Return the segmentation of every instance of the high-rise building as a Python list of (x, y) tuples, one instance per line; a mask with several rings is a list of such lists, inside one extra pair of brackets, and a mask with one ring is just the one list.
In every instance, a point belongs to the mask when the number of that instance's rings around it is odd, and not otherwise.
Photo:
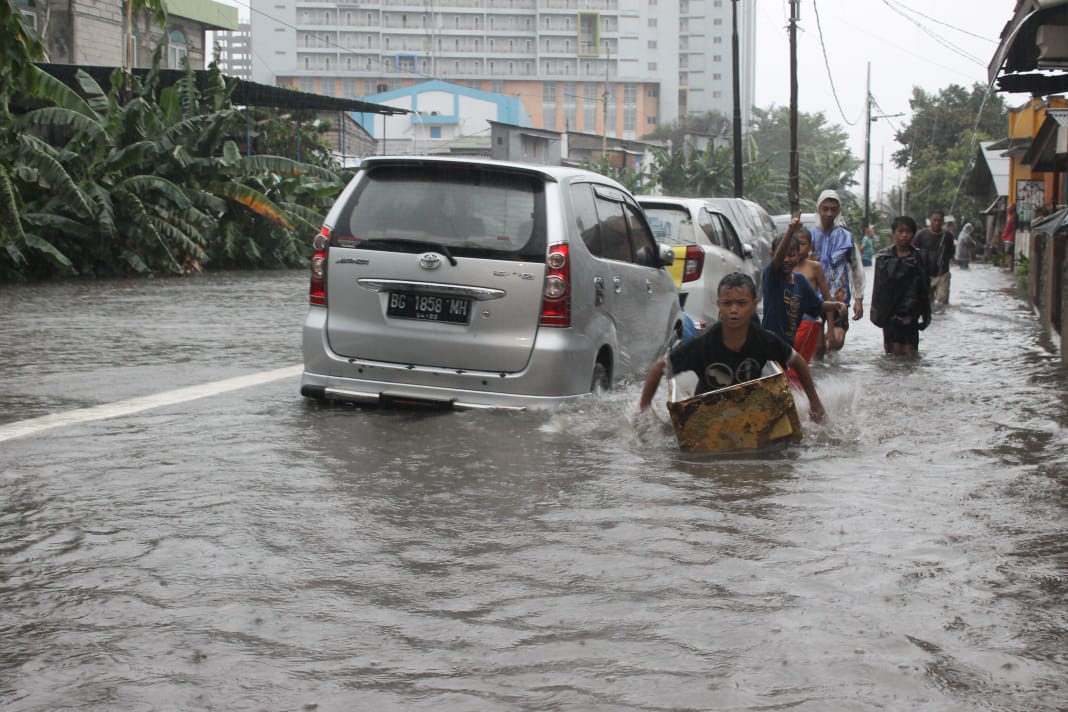
[(217, 55), (217, 62), (220, 69), (226, 75), (248, 80), (252, 79), (251, 42), (251, 22), (240, 22), (236, 31), (220, 32), (213, 33), (214, 51)]
[(644, 137), (661, 123), (677, 121), (681, 116), (715, 110), (730, 118), (733, 112), (731, 31), (733, 10), (738, 12), (743, 120), (747, 119), (755, 88), (755, 1), (709, 0), (384, 0), (375, 3), (364, 0), (303, 1), (251, 0), (252, 79), (332, 96), (357, 97), (384, 93), (433, 79), (520, 98), (535, 127), (554, 130), (576, 130), (628, 139)]

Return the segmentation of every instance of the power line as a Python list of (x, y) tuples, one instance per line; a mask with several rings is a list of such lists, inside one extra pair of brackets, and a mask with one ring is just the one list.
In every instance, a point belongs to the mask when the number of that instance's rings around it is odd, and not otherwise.
[(897, 126), (895, 121), (893, 121), (891, 116), (886, 116), (887, 112), (879, 103), (874, 95), (872, 95), (871, 99), (873, 103), (879, 110), (885, 116), (880, 116), (879, 118), (885, 119), (891, 126), (895, 131), (901, 131), (902, 127)]
[(894, 6), (889, 0), (883, 0), (883, 3), (894, 12), (913, 24), (930, 37), (944, 44), (958, 53), (965, 58), (985, 67), (987, 63), (962, 49), (932, 31), (922, 23), (909, 16), (899, 8)]
[(850, 126), (855, 126), (857, 121), (849, 121), (846, 117), (837, 93), (834, 81), (831, 72), (822, 30), (819, 13), (816, 0), (813, 0), (813, 9), (814, 7), (819, 38), (826, 70), (834, 99), (843, 121)]
[(913, 13), (947, 28), (972, 37), (978, 39), (983, 40), (995, 45), (999, 44), (997, 40), (962, 29), (942, 20), (937, 19), (912, 8), (896, 0), (891, 0), (896, 4), (906, 11)]

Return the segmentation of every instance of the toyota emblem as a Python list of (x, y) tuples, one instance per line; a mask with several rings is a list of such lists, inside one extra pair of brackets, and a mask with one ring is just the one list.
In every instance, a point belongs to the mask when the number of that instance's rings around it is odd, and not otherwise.
[(420, 267), (426, 270), (434, 270), (439, 268), (442, 263), (441, 257), (435, 253), (431, 252), (429, 253), (425, 253), (419, 257), (419, 263)]

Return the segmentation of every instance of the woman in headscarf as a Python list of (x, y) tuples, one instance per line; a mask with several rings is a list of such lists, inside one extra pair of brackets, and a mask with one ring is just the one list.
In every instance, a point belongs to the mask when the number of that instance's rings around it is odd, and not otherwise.
[(957, 239), (954, 259), (960, 269), (968, 269), (974, 248), (974, 229), (972, 223), (966, 223), (962, 229), (960, 235)]

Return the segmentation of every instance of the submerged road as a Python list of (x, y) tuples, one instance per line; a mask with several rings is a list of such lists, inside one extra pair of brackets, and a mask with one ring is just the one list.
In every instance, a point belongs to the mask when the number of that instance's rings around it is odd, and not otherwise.
[(233, 710), (996, 710), (1068, 710), (1068, 439), (1064, 366), (1002, 270), (978, 265), (954, 273), (952, 303), (921, 336), (919, 360), (884, 356), (879, 332), (866, 321), (853, 323), (844, 352), (813, 369), (830, 418), (795, 446), (733, 457), (683, 456), (666, 427), (634, 430), (639, 383), (553, 412), (428, 414), (310, 406), (298, 394), (300, 322), (307, 307), (305, 272), (207, 275), (190, 279), (0, 287), (0, 692), (0, 709)]

